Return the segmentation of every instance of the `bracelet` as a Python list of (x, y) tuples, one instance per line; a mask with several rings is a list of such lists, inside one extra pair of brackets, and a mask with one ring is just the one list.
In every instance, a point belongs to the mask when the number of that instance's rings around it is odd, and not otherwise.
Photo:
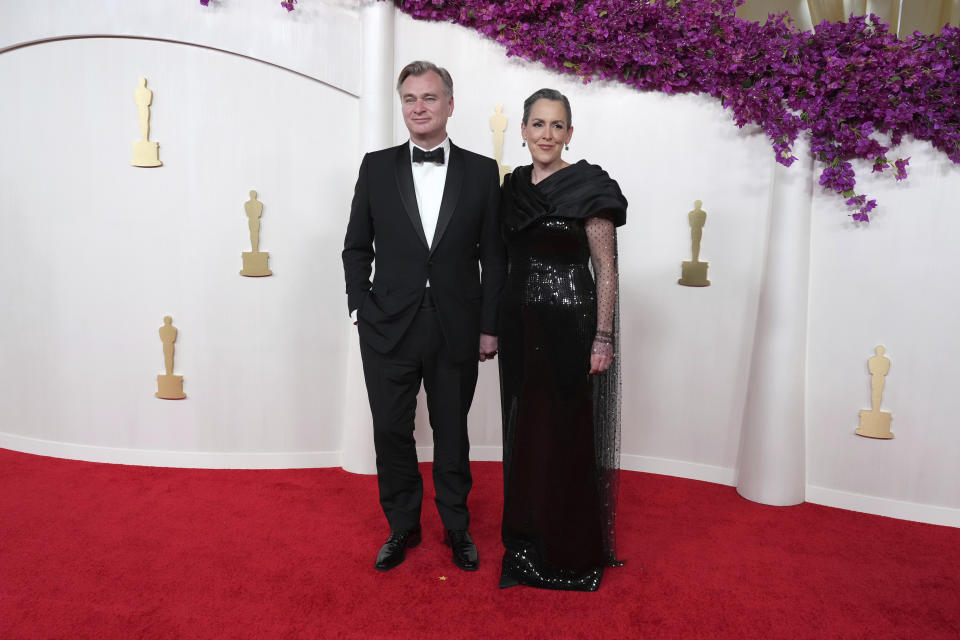
[(594, 341), (605, 344), (613, 344), (614, 338), (612, 331), (597, 330), (595, 336)]

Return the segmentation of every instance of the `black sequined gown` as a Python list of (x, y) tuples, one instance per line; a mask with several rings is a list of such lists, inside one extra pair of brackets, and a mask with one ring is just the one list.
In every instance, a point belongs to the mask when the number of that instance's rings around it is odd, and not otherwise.
[(617, 290), (615, 226), (624, 223), (626, 202), (615, 182), (600, 168), (582, 161), (558, 171), (537, 185), (530, 184), (530, 167), (520, 167), (504, 181), (503, 193), (504, 238), (508, 248), (509, 274), (501, 302), (499, 346), (504, 455), (504, 491), (502, 588), (519, 584), (545, 588), (592, 591), (598, 588), (604, 567), (617, 564), (614, 546), (614, 523), (619, 455), (619, 359), (603, 374), (589, 375), (590, 359), (597, 328), (616, 334), (616, 298)]

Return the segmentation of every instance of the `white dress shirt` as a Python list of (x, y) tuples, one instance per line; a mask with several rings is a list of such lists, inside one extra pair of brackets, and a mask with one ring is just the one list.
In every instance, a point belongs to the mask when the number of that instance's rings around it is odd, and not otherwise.
[[(441, 144), (429, 149), (424, 149), (410, 141), (409, 145), (411, 156), (413, 178), (419, 212), (421, 221), (428, 245), (432, 245), (438, 219), (445, 182), (450, 153), (450, 145), (449, 138), (445, 138)], [(430, 162), (412, 163), (412, 154), (414, 146), (430, 152), (437, 148), (443, 148), (445, 161), (442, 165)]]
[[(431, 249), (436, 230), (449, 160), (450, 154), (450, 144), (448, 136), (441, 144), (429, 149), (424, 149), (410, 140), (409, 144), (414, 185), (419, 213), (425, 236)], [(445, 163), (441, 165), (432, 162), (412, 163), (412, 155), (414, 146), (429, 151), (443, 147)], [(426, 286), (430, 286), (428, 278)]]

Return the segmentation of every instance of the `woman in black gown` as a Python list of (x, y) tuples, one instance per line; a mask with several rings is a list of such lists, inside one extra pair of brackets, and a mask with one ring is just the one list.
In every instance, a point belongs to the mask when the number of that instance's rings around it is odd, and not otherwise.
[(592, 591), (598, 588), (605, 567), (618, 565), (613, 541), (619, 459), (619, 369), (614, 351), (617, 334), (617, 304), (616, 227), (624, 224), (627, 203), (616, 182), (598, 166), (582, 161), (570, 166), (560, 156), (573, 134), (569, 101), (557, 91), (542, 88), (524, 102), (522, 133), (534, 162), (507, 175), (502, 188), (503, 231), (508, 250), (509, 274), (501, 302), (499, 346), (504, 455), (504, 509), (502, 536), (505, 548), (500, 586), (528, 585), (543, 588)]

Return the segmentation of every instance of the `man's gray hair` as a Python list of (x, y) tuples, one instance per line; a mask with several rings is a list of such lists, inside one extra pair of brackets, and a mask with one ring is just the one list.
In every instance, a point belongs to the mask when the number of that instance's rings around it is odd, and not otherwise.
[(566, 112), (567, 120), (566, 124), (568, 128), (572, 126), (572, 114), (570, 104), (566, 96), (556, 90), (548, 88), (544, 88), (537, 91), (527, 98), (524, 102), (522, 121), (525, 126), (528, 122), (530, 111), (534, 103), (541, 99), (562, 102)]
[(403, 82), (410, 76), (420, 76), (431, 71), (437, 74), (441, 79), (446, 97), (453, 97), (453, 83), (452, 78), (447, 70), (431, 62), (418, 60), (408, 64), (400, 71), (396, 87), (399, 95)]

